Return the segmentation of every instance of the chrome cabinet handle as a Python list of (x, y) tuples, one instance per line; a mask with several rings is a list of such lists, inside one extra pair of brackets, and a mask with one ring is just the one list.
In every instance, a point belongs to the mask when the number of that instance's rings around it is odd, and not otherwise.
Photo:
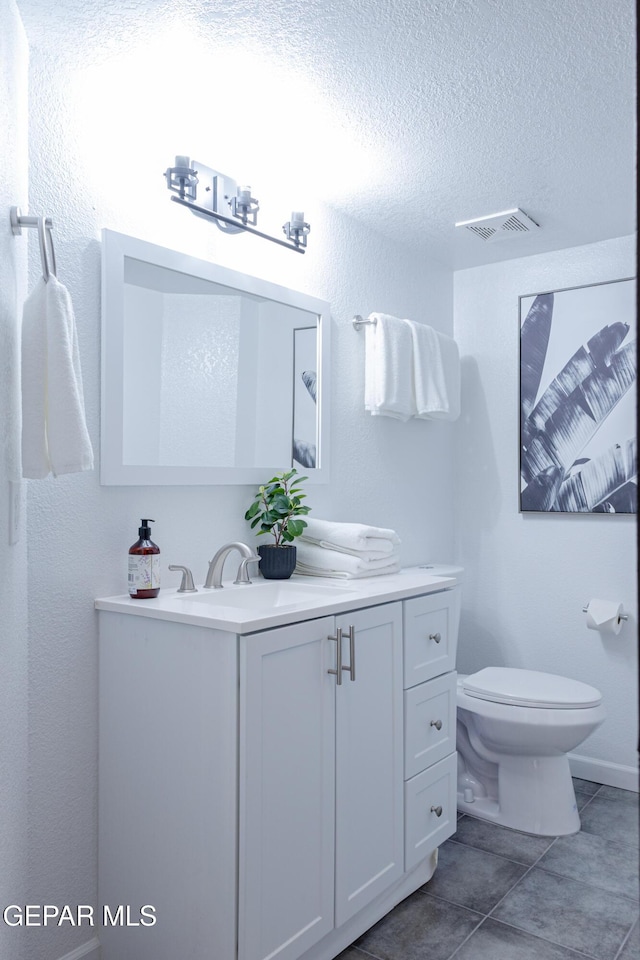
[(442, 721), (438, 719), (439, 720), (433, 720), (429, 723), (431, 727), (435, 727), (437, 731), (440, 731), (442, 727)]
[(342, 685), (342, 670), (344, 669), (342, 665), (342, 629), (337, 627), (336, 636), (329, 636), (329, 639), (337, 642), (336, 663), (336, 669), (329, 669), (327, 672), (332, 675), (336, 675), (336, 685)]
[(350, 679), (352, 682), (356, 680), (355, 669), (355, 627), (353, 624), (348, 627), (348, 634), (350, 649), (350, 665), (347, 667), (343, 666), (342, 669), (347, 670), (350, 674)]
[(435, 812), (436, 816), (439, 818), (442, 814), (443, 810), (442, 806), (438, 805), (439, 806), (432, 805), (430, 809), (432, 811), (430, 812)]
[(429, 634), (429, 639), (435, 641), (438, 645), (441, 641), (441, 635), (440, 631), (435, 633)]

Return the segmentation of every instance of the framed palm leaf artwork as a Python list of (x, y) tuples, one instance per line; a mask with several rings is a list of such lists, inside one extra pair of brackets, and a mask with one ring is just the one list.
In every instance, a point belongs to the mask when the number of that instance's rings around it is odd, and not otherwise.
[(632, 278), (520, 297), (520, 511), (537, 512), (628, 514), (637, 513), (636, 348), (635, 283)]

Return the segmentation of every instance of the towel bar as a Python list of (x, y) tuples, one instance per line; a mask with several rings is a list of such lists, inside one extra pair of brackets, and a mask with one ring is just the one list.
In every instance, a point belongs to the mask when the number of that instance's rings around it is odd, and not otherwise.
[(364, 325), (371, 325), (375, 326), (377, 321), (374, 319), (365, 319), (359, 315), (355, 315), (352, 321), (354, 329), (358, 330)]

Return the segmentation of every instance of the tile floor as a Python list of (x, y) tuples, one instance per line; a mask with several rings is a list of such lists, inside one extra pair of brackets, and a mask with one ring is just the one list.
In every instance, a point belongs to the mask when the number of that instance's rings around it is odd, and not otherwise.
[(638, 794), (574, 778), (581, 819), (581, 832), (568, 837), (543, 838), (512, 831), (469, 816), (460, 816), (456, 834), (440, 847), (438, 868), (431, 881), (414, 893), (341, 954), (338, 960), (562, 960), (640, 960), (638, 885)]

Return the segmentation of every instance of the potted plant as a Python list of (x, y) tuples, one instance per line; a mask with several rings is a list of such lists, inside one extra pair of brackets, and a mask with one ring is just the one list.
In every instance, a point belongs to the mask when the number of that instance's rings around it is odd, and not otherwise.
[(288, 579), (294, 571), (296, 563), (296, 548), (291, 544), (296, 537), (301, 535), (306, 525), (306, 521), (300, 518), (310, 512), (310, 507), (303, 505), (302, 501), (306, 496), (299, 485), (308, 477), (298, 477), (296, 468), (293, 468), (272, 478), (266, 485), (260, 486), (249, 509), (245, 512), (245, 519), (251, 521), (251, 529), (261, 526), (256, 535), (271, 534), (275, 543), (259, 545), (258, 550), (260, 557), (260, 571), (265, 579)]

